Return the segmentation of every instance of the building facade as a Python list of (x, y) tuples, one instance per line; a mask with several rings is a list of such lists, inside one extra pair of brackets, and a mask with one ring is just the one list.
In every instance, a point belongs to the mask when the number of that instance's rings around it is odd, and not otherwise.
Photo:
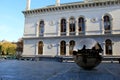
[(120, 1), (118, 0), (102, 0), (104, 1), (98, 0), (84, 0), (86, 1), (72, 3), (62, 4), (57, 3), (57, 5), (43, 7), (43, 8), (36, 9), (23, 11), (23, 13), (25, 17), (24, 34), (23, 38), (24, 44), (23, 55), (37, 55), (61, 56), (68, 56), (72, 55), (72, 51), (75, 45), (78, 44), (79, 44), (80, 40), (84, 39), (85, 38), (92, 38), (99, 42), (103, 49), (103, 55), (120, 55), (120, 48), (119, 50), (120, 44)]

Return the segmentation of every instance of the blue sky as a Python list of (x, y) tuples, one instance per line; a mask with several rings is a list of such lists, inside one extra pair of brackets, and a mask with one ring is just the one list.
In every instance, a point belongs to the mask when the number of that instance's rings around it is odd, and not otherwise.
[[(16, 41), (20, 38), (22, 38), (24, 29), (24, 14), (23, 16), (22, 11), (24, 11), (26, 7), (26, 0), (0, 0), (1, 1), (0, 4), (0, 41), (3, 40), (12, 41), (10, 42), (15, 41)], [(31, 0), (31, 9), (39, 8), (50, 5), (54, 5), (56, 1), (57, 0)], [(61, 3), (65, 3), (74, 2), (83, 1), (81, 0), (61, 0)]]

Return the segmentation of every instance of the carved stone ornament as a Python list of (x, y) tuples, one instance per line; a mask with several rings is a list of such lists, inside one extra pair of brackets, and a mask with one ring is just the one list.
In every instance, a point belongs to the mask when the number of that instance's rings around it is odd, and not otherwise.
[(50, 26), (54, 26), (52, 25), (56, 24), (52, 21), (50, 21), (49, 24)]
[(95, 22), (98, 20), (96, 18), (92, 18), (90, 21), (94, 23)]
[(49, 44), (48, 47), (50, 49), (54, 46), (51, 44)]

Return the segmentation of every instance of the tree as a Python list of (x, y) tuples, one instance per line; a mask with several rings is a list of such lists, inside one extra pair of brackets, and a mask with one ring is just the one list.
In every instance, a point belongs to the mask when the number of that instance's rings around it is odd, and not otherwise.
[(2, 43), (1, 47), (2, 55), (12, 55), (16, 53), (16, 44), (14, 44), (10, 42), (5, 41), (3, 42)]
[(21, 37), (16, 44), (17, 44), (16, 53), (16, 57), (17, 59), (21, 58), (21, 57), (23, 50), (23, 39)]

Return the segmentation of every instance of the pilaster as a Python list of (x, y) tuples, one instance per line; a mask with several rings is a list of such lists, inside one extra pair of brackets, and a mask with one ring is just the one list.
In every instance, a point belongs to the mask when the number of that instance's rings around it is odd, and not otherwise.
[(75, 27), (76, 30), (75, 31), (77, 36), (79, 34), (78, 29), (78, 18), (76, 21), (76, 29)]
[(69, 43), (67, 43), (66, 46), (66, 56), (69, 56)]
[(66, 33), (67, 31), (66, 35), (69, 36), (69, 19), (67, 19), (67, 23), (65, 24), (67, 24), (66, 28), (67, 26), (67, 30)]

